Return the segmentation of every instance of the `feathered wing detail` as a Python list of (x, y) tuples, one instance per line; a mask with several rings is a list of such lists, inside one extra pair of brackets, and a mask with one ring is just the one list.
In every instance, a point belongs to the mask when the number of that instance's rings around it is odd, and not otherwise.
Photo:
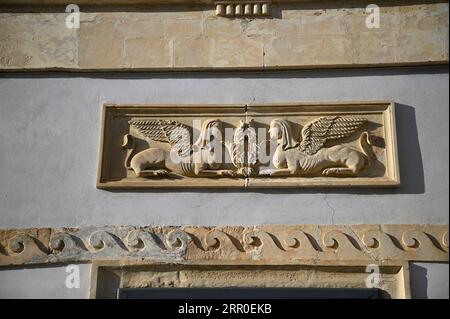
[(164, 142), (168, 143), (172, 146), (182, 144), (186, 144), (187, 148), (190, 148), (190, 130), (189, 126), (174, 120), (152, 119), (154, 120), (133, 120), (129, 121), (130, 126), (134, 127), (139, 133), (145, 137), (155, 141)]
[(367, 123), (366, 118), (331, 116), (327, 116), (325, 117), (321, 117), (307, 124), (302, 130), (302, 140), (300, 146), (301, 151), (309, 155), (313, 155), (322, 148), (327, 141), (334, 140), (350, 136)]

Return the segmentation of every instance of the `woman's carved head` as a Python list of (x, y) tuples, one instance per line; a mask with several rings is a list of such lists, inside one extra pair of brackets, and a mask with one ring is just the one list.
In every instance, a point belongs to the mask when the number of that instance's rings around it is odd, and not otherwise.
[(205, 147), (207, 143), (211, 142), (214, 140), (221, 140), (223, 136), (219, 136), (222, 134), (222, 122), (218, 119), (208, 119), (203, 122), (198, 140), (193, 144), (198, 147), (203, 148)]
[(280, 119), (275, 119), (271, 121), (269, 130), (270, 138), (273, 139), (281, 140), (283, 150), (291, 149), (298, 146), (298, 142), (295, 141), (292, 136), (292, 132), (291, 128), (289, 124), (286, 120)]

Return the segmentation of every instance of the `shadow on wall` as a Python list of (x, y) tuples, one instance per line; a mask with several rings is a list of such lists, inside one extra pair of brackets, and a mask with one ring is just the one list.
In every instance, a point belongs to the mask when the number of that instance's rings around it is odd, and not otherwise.
[(412, 263), (411, 262), (409, 266), (410, 270), (410, 275), (411, 295), (412, 299), (428, 299), (428, 295), (427, 293), (428, 289), (427, 270), (426, 268)]
[[(82, 12), (181, 12), (188, 12), (202, 10), (210, 10), (214, 7), (210, 5), (194, 4), (186, 5), (180, 4), (170, 5), (164, 3), (157, 5), (128, 5), (121, 3), (123, 4), (113, 5), (81, 5)], [(283, 10), (294, 10), (298, 9), (307, 10), (347, 9), (356, 8), (364, 8), (372, 2), (367, 0), (356, 0), (345, 3), (335, 3), (332, 1), (310, 2), (305, 2), (300, 4), (290, 3), (279, 3), (271, 8), (271, 16), (268, 18), (274, 18), (281, 19)], [(23, 6), (5, 5), (0, 7), (0, 12), (29, 13), (34, 13), (38, 10), (43, 13), (61, 13), (61, 7), (57, 6), (50, 6), (40, 5), (38, 9), (28, 6)], [(441, 3), (443, 0), (378, 0), (376, 4), (381, 7), (405, 6), (414, 5), (419, 5), (437, 3)]]
[[(418, 132), (416, 122), (415, 110), (412, 106), (401, 104), (396, 104), (396, 126), (401, 185), (395, 188), (363, 188), (359, 189), (335, 188), (302, 188), (294, 189), (290, 188), (286, 189), (279, 188), (273, 189), (221, 189), (220, 191), (207, 189), (198, 189), (197, 192), (206, 193), (242, 193), (243, 191), (256, 193), (271, 194), (304, 194), (325, 193), (377, 195), (382, 194), (423, 194), (425, 190), (423, 165), (421, 151), (418, 136)], [(192, 189), (174, 189), (154, 190), (156, 189), (128, 190), (119, 189), (115, 190), (106, 190), (110, 192), (140, 192), (144, 193), (173, 192), (192, 192)]]
[(415, 111), (413, 107), (402, 104), (396, 104), (396, 115), (397, 139), (399, 159), (400, 171), (401, 185), (398, 189), (399, 193), (410, 194), (421, 194), (425, 192), (424, 174), (422, 158), (417, 129)]
[[(24, 73), (4, 72), (0, 72), (0, 78), (31, 79), (60, 78), (76, 78), (107, 79), (113, 80), (122, 79), (134, 80), (157, 79), (228, 79), (231, 77), (242, 79), (282, 79), (337, 78), (362, 77), (370, 75), (375, 76), (409, 75), (414, 74), (447, 74), (449, 69), (447, 65), (438, 65), (434, 66), (392, 67), (368, 68), (342, 69), (321, 69), (295, 70), (250, 70), (245, 72), (233, 70), (199, 71), (191, 71), (151, 72), (150, 71), (134, 72), (83, 72), (82, 74), (74, 72), (28, 72)], [(115, 101), (102, 101), (112, 103)]]

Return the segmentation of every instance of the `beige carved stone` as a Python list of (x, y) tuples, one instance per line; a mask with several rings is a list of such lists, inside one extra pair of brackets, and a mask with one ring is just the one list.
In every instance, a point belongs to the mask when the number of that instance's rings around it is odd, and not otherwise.
[(302, 137), (300, 146), (292, 134), (292, 130), (288, 121), (283, 119), (275, 119), (271, 121), (269, 130), (271, 139), (277, 140), (278, 145), (272, 159), (272, 163), (276, 168), (258, 172), (261, 175), (278, 176), (311, 174), (319, 171), (323, 176), (357, 176), (364, 166), (370, 167), (375, 157), (373, 152), (369, 133), (366, 131), (359, 136), (360, 150), (346, 145), (337, 145), (327, 148), (323, 148), (325, 143), (332, 140), (345, 138), (356, 132), (366, 123), (366, 119), (354, 117), (328, 116), (324, 116), (316, 119), (304, 126), (301, 133)]
[(215, 12), (216, 16), (233, 17), (262, 17), (270, 15), (270, 0), (244, 1), (215, 1)]
[(398, 225), (280, 225), (205, 227), (196, 226), (176, 227), (141, 227), (119, 226), (72, 228), (55, 228), (0, 230), (0, 267), (55, 263), (59, 264), (76, 263), (92, 263), (91, 298), (114, 298), (118, 288), (167, 287), (264, 287), (367, 288), (367, 278), (375, 266), (379, 272), (377, 286), (386, 298), (410, 298), (408, 261), (448, 262), (448, 225)]
[(91, 281), (90, 298), (117, 298), (117, 288), (250, 288), (368, 288), (367, 282), (371, 279), (371, 272), (377, 269), (376, 282), (368, 287), (379, 289), (379, 298), (411, 298), (409, 279), (409, 266), (407, 262), (387, 262), (382, 265), (362, 263), (354, 260), (344, 264), (323, 264), (305, 265), (300, 262), (290, 265), (275, 262), (258, 265), (219, 262), (213, 265), (197, 264), (158, 264), (139, 261), (98, 261), (93, 263), (91, 270)]
[(143, 105), (105, 105), (98, 184), (99, 188), (122, 187), (254, 187), (363, 186), (394, 186), (399, 184), (399, 176), (396, 149), (394, 104), (390, 102), (354, 102), (350, 103), (303, 103), (276, 105)]
[(224, 131), (231, 132), (233, 128), (238, 127), (245, 110), (245, 105), (230, 105), (226, 106), (210, 105), (149, 105), (145, 106), (127, 105), (104, 105), (104, 116), (103, 131), (98, 182), (98, 187), (102, 188), (115, 187), (244, 187), (245, 179), (237, 176), (238, 168), (233, 165), (232, 161), (225, 161), (227, 150), (223, 138), (218, 138), (215, 147), (211, 149), (206, 136), (207, 132), (223, 135)]
[[(345, 1), (324, 2), (320, 1), (281, 0), (266, 1), (272, 8), (266, 17), (264, 4), (253, 7), (254, 1), (242, 1), (242, 5), (230, 5), (228, 10), (233, 18), (225, 18), (217, 15), (226, 15), (226, 8), (216, 7), (213, 0), (130, 0), (104, 0), (96, 2), (97, 6), (89, 7), (90, 0), (77, 1), (81, 11), (79, 29), (67, 29), (65, 23), (68, 13), (64, 12), (66, 2), (58, 0), (46, 0), (45, 3), (58, 4), (52, 11), (36, 0), (5, 0), (1, 2), (0, 23), (0, 70), (132, 70), (172, 70), (245, 69), (260, 70), (371, 66), (414, 65), (448, 63), (448, 2), (379, 3), (381, 18), (380, 28), (367, 28), (365, 24), (367, 2), (360, 0), (352, 2), (353, 6), (348, 6)], [(113, 9), (108, 5), (114, 3), (146, 3), (135, 10), (127, 10), (120, 6)], [(36, 6), (27, 11), (10, 5), (28, 3)], [(252, 12), (261, 12), (261, 18), (256, 19)], [(236, 0), (228, 1), (235, 4)]]
[[(238, 174), (233, 170), (228, 170), (220, 169), (222, 161), (217, 152), (206, 149), (206, 135), (208, 130), (217, 130), (223, 135), (223, 125), (221, 121), (216, 119), (208, 119), (203, 122), (198, 140), (191, 145), (191, 137), (189, 133), (189, 127), (177, 121), (159, 119), (157, 120), (134, 120), (129, 122), (130, 126), (136, 129), (140, 134), (153, 141), (169, 143), (170, 149), (166, 151), (164, 148), (150, 147), (134, 155), (135, 145), (133, 135), (129, 134), (124, 136), (125, 142), (123, 147), (129, 150), (125, 162), (126, 168), (133, 170), (137, 177), (169, 176), (174, 173), (180, 176), (209, 176), (213, 177), (226, 176), (235, 176)], [(174, 162), (169, 151), (178, 146), (179, 148), (180, 162)], [(198, 147), (200, 160), (195, 162), (194, 156), (191, 151)], [(184, 133), (186, 138), (179, 138), (179, 135)], [(156, 169), (157, 167), (163, 165), (164, 169)]]
[(0, 230), (0, 266), (55, 263), (89, 262), (97, 260), (109, 260), (161, 262), (191, 264), (214, 264), (218, 263), (249, 264), (280, 264), (287, 265), (302, 264), (306, 265), (347, 264), (352, 262), (383, 264), (393, 261), (448, 261), (448, 225), (262, 225), (245, 227), (238, 226), (214, 227), (187, 226), (183, 227), (142, 227), (118, 226), (71, 228)]

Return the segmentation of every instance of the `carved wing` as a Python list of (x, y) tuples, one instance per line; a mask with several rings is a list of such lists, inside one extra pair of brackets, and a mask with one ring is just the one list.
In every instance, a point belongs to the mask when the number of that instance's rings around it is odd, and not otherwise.
[(134, 127), (137, 131), (145, 137), (155, 141), (164, 142), (168, 143), (172, 146), (179, 143), (188, 144), (187, 147), (190, 147), (190, 128), (186, 125), (177, 121), (173, 120), (153, 119), (155, 120), (135, 120), (129, 121), (130, 126)]
[(235, 131), (234, 133), (232, 146), (231, 151), (231, 156), (233, 164), (237, 167), (239, 167), (243, 166), (245, 158), (245, 153), (244, 144), (245, 139), (244, 128), (242, 127), (238, 127)]
[(349, 136), (354, 133), (364, 125), (367, 121), (366, 119), (353, 117), (329, 116), (321, 117), (307, 124), (302, 130), (302, 140), (300, 146), (301, 151), (309, 155), (313, 155), (322, 148), (327, 141), (343, 138)]

